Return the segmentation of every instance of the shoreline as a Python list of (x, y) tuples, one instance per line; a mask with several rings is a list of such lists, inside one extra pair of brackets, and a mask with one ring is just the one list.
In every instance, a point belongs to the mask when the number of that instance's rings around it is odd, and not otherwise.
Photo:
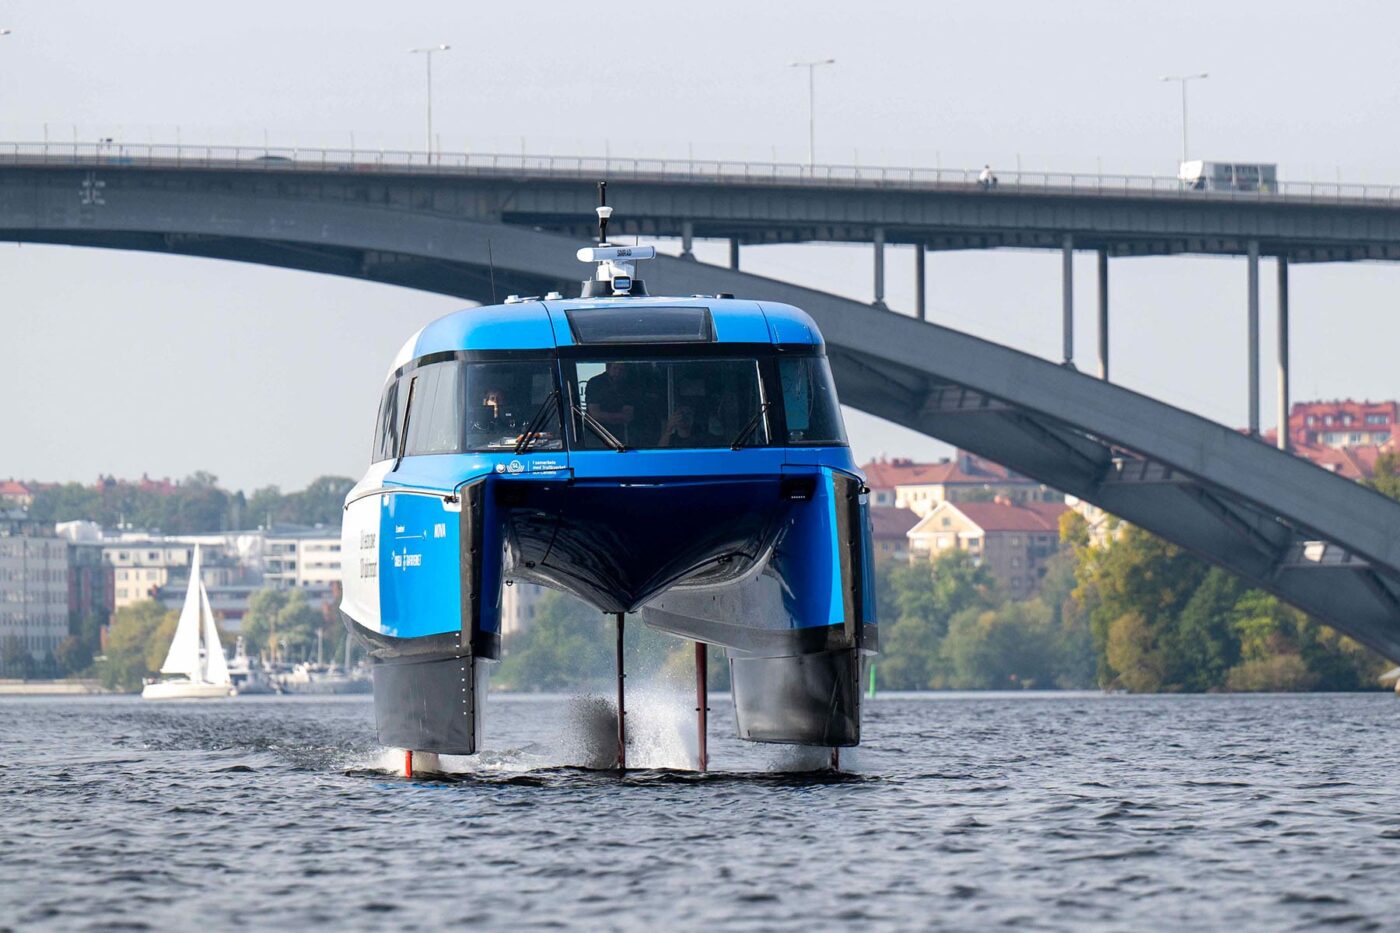
[(0, 696), (58, 696), (81, 695), (113, 695), (120, 692), (103, 688), (96, 679), (79, 678), (79, 679), (28, 680), (14, 679), (0, 679)]

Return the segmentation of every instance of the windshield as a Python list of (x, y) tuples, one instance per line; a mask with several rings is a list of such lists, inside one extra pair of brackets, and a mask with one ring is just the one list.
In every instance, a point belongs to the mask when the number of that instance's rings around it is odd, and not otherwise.
[[(573, 363), (580, 410), (628, 448), (724, 448), (734, 446), (761, 446), (770, 444), (758, 364), (755, 359), (714, 359), (616, 360), (598, 359)], [(579, 449), (610, 449), (608, 440), (578, 417), (574, 420)]]
[(546, 361), (466, 363), (464, 449), (470, 451), (514, 449), (535, 418), (546, 408), (529, 445), (531, 450), (559, 450), (563, 447), (558, 407), (551, 399), (555, 386), (551, 364)]
[(532, 450), (562, 450), (561, 418), (553, 397), (555, 383), (552, 362), (545, 360), (498, 362), (466, 362), (451, 360), (421, 366), (409, 371), (386, 387), (378, 422), (374, 456), (378, 460), (407, 456), (478, 451), (514, 450), (536, 417), (540, 418), (528, 446)]

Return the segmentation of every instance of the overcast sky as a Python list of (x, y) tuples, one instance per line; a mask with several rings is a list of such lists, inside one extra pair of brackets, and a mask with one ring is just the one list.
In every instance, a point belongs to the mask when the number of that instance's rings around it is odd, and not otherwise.
[[(696, 2), (687, 4), (262, 2), (232, 4), (0, 0), (0, 119), (0, 138), (174, 142), (347, 146), (423, 148), (424, 63), (405, 49), (446, 41), (454, 49), (435, 58), (435, 124), (443, 149), (798, 160), (806, 158), (806, 74), (786, 66), (793, 59), (836, 57), (817, 77), (818, 160), (869, 164), (966, 166), (1173, 174), (1180, 149), (1180, 95), (1159, 74), (1210, 71), (1192, 90), (1189, 137), (1195, 157), (1278, 162), (1282, 178), (1399, 183), (1400, 92), (1392, 54), (1400, 7), (1384, 4), (1167, 3)], [(179, 476), (205, 468), (233, 487), (300, 486), (320, 473), (359, 474), (367, 458), (374, 406), (388, 362), (407, 335), (461, 302), (388, 286), (225, 262), (68, 248), (0, 245), (3, 424), (0, 428), (0, 476), (91, 481), (97, 474)], [(1116, 260), (1112, 269), (1115, 380), (1231, 425), (1245, 422), (1244, 261), (1189, 258)], [(1293, 266), (1295, 397), (1400, 397), (1396, 266)], [(934, 320), (1053, 358), (1059, 350), (1059, 255), (1003, 251), (930, 254), (929, 303)], [(869, 301), (871, 278), (868, 247), (786, 246), (745, 249), (745, 268)], [(938, 456), (945, 447), (852, 411), (848, 418), (857, 455)], [(1078, 355), (1093, 366), (1094, 260), (1087, 254), (1078, 264)], [(912, 252), (890, 248), (888, 298), (896, 309), (912, 309)], [(1265, 424), (1273, 423), (1272, 269), (1264, 270)], [(721, 261), (717, 244), (700, 252)]]

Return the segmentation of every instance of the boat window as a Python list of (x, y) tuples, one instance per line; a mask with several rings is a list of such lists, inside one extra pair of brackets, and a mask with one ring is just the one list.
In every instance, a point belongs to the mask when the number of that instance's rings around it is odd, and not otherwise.
[(406, 454), (411, 455), (451, 453), (460, 451), (461, 413), (461, 363), (453, 361), (428, 365), (414, 370), (407, 378), (414, 380), (407, 427)]
[(754, 359), (695, 359), (663, 359), (591, 360), (574, 363), (573, 383), (579, 396), (579, 408), (594, 424), (590, 425), (581, 417), (574, 419), (578, 449), (597, 450), (612, 446), (596, 427), (600, 426), (629, 448), (723, 448), (733, 446), (764, 446), (770, 443), (758, 364)]
[(826, 358), (813, 356), (781, 359), (778, 364), (786, 416), (787, 443), (797, 445), (846, 445), (847, 441), (830, 367)]
[(480, 451), (513, 449), (536, 417), (541, 416), (534, 439), (529, 446), (532, 451), (563, 449), (560, 407), (552, 398), (555, 387), (554, 370), (550, 360), (469, 363), (464, 365), (465, 377), (464, 395), (465, 407), (463, 450)]
[(566, 312), (572, 332), (579, 344), (709, 342), (714, 341), (714, 330), (709, 309), (702, 307), (662, 307), (642, 305), (630, 305), (626, 307), (574, 309)]
[(470, 362), (450, 361), (413, 368), (387, 387), (380, 406), (375, 436), (374, 462), (397, 458), (400, 454), (400, 436), (407, 431), (403, 452), (407, 456), (514, 449), (534, 418), (541, 417), (530, 450), (559, 450), (563, 448), (560, 410), (553, 399), (555, 383), (553, 363), (547, 360), (499, 362)]
[(404, 408), (407, 402), (407, 380), (397, 380), (386, 385), (378, 416), (374, 437), (374, 447), (372, 453), (372, 463), (398, 457), (400, 445), (400, 430), (403, 422)]

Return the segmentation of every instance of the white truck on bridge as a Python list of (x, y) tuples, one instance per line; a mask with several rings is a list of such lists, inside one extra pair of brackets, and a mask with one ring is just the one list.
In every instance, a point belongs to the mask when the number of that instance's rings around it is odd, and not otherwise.
[(1178, 176), (1188, 190), (1247, 192), (1268, 192), (1277, 191), (1277, 164), (1215, 162), (1202, 160), (1181, 162)]

